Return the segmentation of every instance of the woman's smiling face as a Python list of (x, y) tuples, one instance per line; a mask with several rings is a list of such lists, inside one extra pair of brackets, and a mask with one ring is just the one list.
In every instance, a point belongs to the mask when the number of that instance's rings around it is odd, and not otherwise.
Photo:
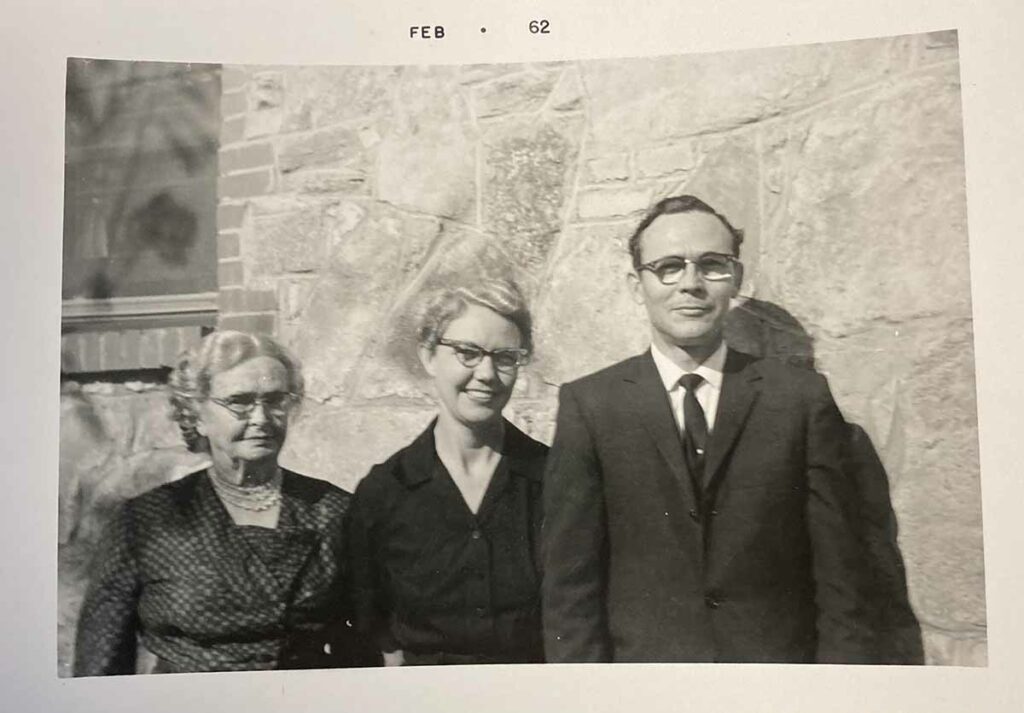
[[(485, 356), (474, 367), (465, 366), (460, 359), (456, 347), (438, 343), (432, 350), (421, 346), (420, 357), (427, 372), (432, 377), (438, 396), (441, 410), (459, 422), (470, 427), (498, 420), (511, 395), (517, 376), (517, 368), (497, 369), (491, 356)], [(467, 306), (462, 315), (450, 322), (441, 338), (442, 342), (477, 347), (489, 351), (521, 348), (522, 339), (518, 327), (510, 320), (485, 307), (471, 304)]]

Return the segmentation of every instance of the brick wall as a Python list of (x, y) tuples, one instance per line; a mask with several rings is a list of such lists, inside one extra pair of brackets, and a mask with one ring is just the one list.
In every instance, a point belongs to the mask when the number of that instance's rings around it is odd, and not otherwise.
[(217, 225), (219, 304), (218, 328), (273, 334), (276, 325), (277, 297), (275, 290), (255, 289), (246, 286), (241, 250), (242, 239), (251, 229), (248, 202), (251, 198), (271, 193), (275, 188), (275, 156), (272, 144), (266, 141), (245, 141), (245, 122), (249, 109), (248, 75), (239, 69), (228, 67), (222, 74), (223, 97), (221, 107), (223, 121), (219, 157), (218, 206)]
[(62, 357), (62, 370), (71, 373), (103, 372), (161, 368), (173, 365), (180, 352), (197, 344), (202, 336), (202, 326), (184, 326), (178, 327), (71, 332), (62, 335), (61, 343)]

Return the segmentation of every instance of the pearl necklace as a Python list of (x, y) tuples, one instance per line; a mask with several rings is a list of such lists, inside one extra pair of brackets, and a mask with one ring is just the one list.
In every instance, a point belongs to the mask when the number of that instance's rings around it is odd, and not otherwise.
[(241, 486), (223, 481), (211, 472), (210, 479), (215, 491), (221, 499), (224, 504), (250, 511), (259, 512), (268, 510), (280, 504), (281, 500), (281, 473), (279, 469), (273, 478), (266, 483), (250, 486)]

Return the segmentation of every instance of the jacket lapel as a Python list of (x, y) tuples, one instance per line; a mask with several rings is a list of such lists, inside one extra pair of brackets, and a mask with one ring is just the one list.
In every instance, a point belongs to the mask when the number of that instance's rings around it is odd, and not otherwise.
[[(631, 384), (625, 405), (628, 414), (632, 414), (645, 428), (653, 440), (671, 475), (671, 479), (660, 482), (664, 491), (672, 496), (667, 501), (674, 503), (684, 511), (678, 514), (682, 516), (696, 503), (694, 482), (684, 459), (682, 443), (676, 422), (671, 410), (671, 405), (650, 352), (635, 357), (636, 369), (625, 380)], [(657, 477), (662, 478), (665, 472), (658, 470)]]
[(709, 439), (705, 464), (705, 479), (707, 492), (713, 492), (722, 474), (722, 466), (741, 432), (751, 409), (759, 394), (757, 382), (761, 377), (756, 367), (756, 359), (742, 353), (728, 350), (724, 371), (722, 391), (720, 398), (714, 428)]

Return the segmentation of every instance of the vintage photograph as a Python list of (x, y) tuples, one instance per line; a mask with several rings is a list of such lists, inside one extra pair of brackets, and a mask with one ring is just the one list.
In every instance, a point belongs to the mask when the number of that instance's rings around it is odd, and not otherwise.
[(988, 654), (961, 86), (957, 32), (951, 31), (705, 54), (511, 64), (356, 66), (266, 66), (70, 58), (67, 63), (61, 356), (57, 664), (59, 676), (458, 664), (620, 663), (753, 663), (987, 666)]

